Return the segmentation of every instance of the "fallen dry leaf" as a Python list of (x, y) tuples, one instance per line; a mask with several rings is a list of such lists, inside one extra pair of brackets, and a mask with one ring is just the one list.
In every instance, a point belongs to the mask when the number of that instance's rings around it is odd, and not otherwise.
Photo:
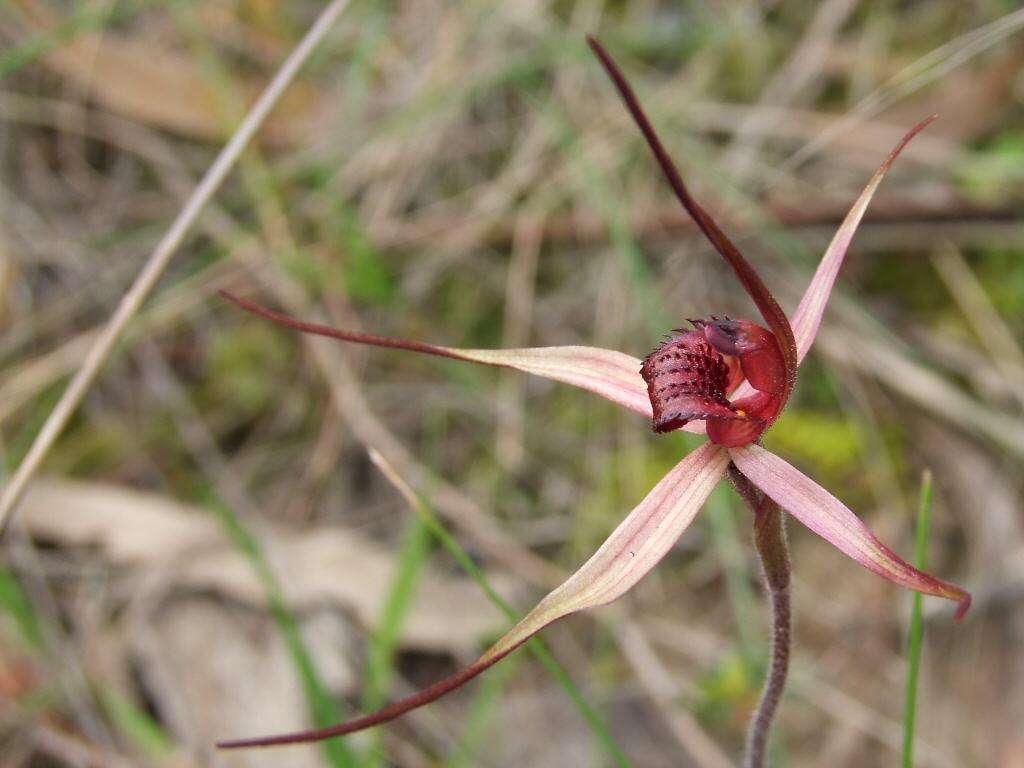
[[(148, 125), (203, 140), (223, 140), (230, 132), (230, 126), (225, 126), (223, 108), (219, 106), (208, 76), (203, 75), (195, 56), (168, 48), (160, 39), (137, 32), (137, 38), (111, 32), (78, 34), (45, 57), (44, 63), (84, 97), (92, 99), (107, 108)], [(281, 102), (261, 132), (262, 139), (273, 144), (291, 144), (308, 138), (313, 125), (317, 125), (326, 101), (310, 83), (296, 81), (281, 98)], [(18, 0), (17, 5), (22, 11), (24, 20), (36, 34), (51, 32), (59, 23), (57, 16), (39, 0)], [(245, 103), (255, 101), (264, 84), (261, 80), (245, 83)]]
[[(43, 479), (29, 491), (22, 508), (24, 525), (33, 537), (66, 546), (96, 547), (113, 565), (140, 571), (160, 571), (173, 586), (218, 595), (252, 605), (264, 605), (263, 589), (246, 557), (231, 546), (213, 517), (202, 510), (169, 500), (157, 494), (133, 490), (112, 484)], [(388, 592), (395, 563), (393, 553), (360, 534), (340, 528), (321, 528), (298, 533), (261, 527), (259, 534), (266, 556), (281, 584), (288, 604), (298, 611), (325, 605), (334, 605), (352, 613), (365, 627), (375, 626)], [(441, 574), (428, 567), (420, 579), (418, 592), (403, 627), (402, 642), (406, 648), (465, 655), (504, 624), (503, 618), (469, 579)], [(494, 578), (498, 588), (506, 592), (501, 578)]]
[[(228, 734), (243, 733), (254, 729), (299, 728), (308, 726), (308, 705), (289, 654), (269, 618), (225, 609), (208, 598), (194, 596), (170, 600), (143, 630), (134, 626), (129, 641), (148, 695), (159, 704), (160, 717), (170, 732), (187, 746), (189, 753), (205, 757), (203, 765), (213, 764), (212, 743)], [(304, 618), (299, 626), (304, 639), (317, 660), (318, 672), (334, 692), (352, 693), (357, 688), (352, 670), (341, 661), (354, 644), (350, 629), (336, 613), (321, 609)], [(325, 765), (318, 745), (290, 750), (284, 763), (280, 752), (268, 751), (218, 755), (217, 765), (270, 768), (286, 764), (295, 768), (312, 768)]]

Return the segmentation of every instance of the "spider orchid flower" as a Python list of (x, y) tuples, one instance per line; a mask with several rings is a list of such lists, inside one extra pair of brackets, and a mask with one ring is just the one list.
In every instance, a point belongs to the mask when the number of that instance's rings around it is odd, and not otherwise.
[(486, 670), (554, 621), (581, 610), (607, 604), (627, 592), (667, 554), (692, 521), (712, 491), (732, 466), (770, 499), (862, 566), (906, 588), (957, 601), (956, 619), (962, 617), (971, 603), (966, 590), (915, 569), (879, 540), (858, 517), (835, 496), (758, 442), (785, 406), (795, 383), (797, 368), (814, 341), (829, 296), (849, 244), (880, 181), (904, 146), (934, 118), (929, 118), (911, 129), (884, 160), (841, 224), (790, 322), (755, 270), (688, 191), (628, 84), (599, 42), (587, 40), (614, 83), (679, 200), (714, 247), (727, 261), (764, 319), (764, 326), (748, 320), (711, 317), (691, 321), (692, 328), (679, 330), (641, 361), (619, 351), (580, 346), (493, 350), (456, 348), (343, 330), (297, 320), (222, 290), (223, 296), (248, 311), (292, 329), (356, 343), (400, 349), (521, 371), (586, 389), (650, 419), (655, 433), (679, 429), (706, 434), (709, 440), (680, 460), (626, 517), (590, 559), (466, 669), (377, 711), (330, 727), (294, 733), (221, 742), (223, 748), (267, 746), (316, 741), (365, 729), (391, 720), (443, 696)]

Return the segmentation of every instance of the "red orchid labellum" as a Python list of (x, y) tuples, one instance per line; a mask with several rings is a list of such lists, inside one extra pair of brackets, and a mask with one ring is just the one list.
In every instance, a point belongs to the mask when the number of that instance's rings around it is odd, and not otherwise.
[(661, 344), (643, 361), (617, 351), (578, 346), (499, 350), (461, 349), (337, 329), (298, 320), (222, 291), (223, 295), (246, 310), (290, 328), (351, 342), (400, 349), (518, 370), (584, 388), (651, 419), (656, 433), (678, 429), (707, 434), (709, 441), (683, 458), (624, 519), (596, 553), (470, 666), (447, 679), (373, 713), (323, 729), (220, 743), (225, 748), (275, 745), (314, 741), (346, 734), (385, 722), (439, 698), (484, 671), (552, 622), (580, 610), (606, 604), (627, 592), (672, 548), (730, 466), (790, 514), (864, 567), (904, 587), (958, 602), (957, 619), (969, 608), (970, 596), (964, 589), (919, 571), (883, 544), (851, 510), (818, 484), (756, 442), (784, 408), (794, 386), (797, 368), (814, 340), (834, 281), (857, 226), (882, 178), (904, 146), (932, 120), (925, 120), (906, 134), (875, 173), (838, 230), (790, 322), (756, 272), (706, 212), (692, 198), (626, 81), (600, 44), (588, 39), (639, 127), (676, 196), (712, 244), (732, 268), (764, 320), (764, 327), (748, 320), (706, 318)]
[[(692, 420), (706, 420), (708, 438), (714, 443), (734, 447), (746, 445), (758, 439), (785, 405), (787, 374), (786, 365), (777, 340), (769, 331), (748, 320), (711, 319), (691, 321), (694, 330), (675, 329), (680, 335), (664, 342), (648, 355), (639, 372), (647, 384), (653, 412), (653, 430), (660, 433), (682, 428)], [(726, 395), (735, 390), (745, 379), (757, 392), (731, 402)]]

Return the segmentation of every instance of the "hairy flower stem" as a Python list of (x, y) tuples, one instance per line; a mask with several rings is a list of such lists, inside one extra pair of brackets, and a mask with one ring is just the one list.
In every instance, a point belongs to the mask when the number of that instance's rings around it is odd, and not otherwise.
[(729, 466), (730, 481), (754, 513), (755, 519), (755, 544), (761, 560), (772, 609), (771, 663), (759, 703), (749, 726), (746, 745), (745, 768), (763, 768), (766, 763), (767, 748), (771, 727), (785, 687), (789, 664), (791, 648), (790, 566), (782, 512), (778, 505), (755, 487), (733, 464)]

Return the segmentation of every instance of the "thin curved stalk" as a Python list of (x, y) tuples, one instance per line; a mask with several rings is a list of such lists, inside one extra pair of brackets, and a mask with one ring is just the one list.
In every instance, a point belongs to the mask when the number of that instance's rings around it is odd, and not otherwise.
[[(772, 609), (772, 619), (771, 664), (757, 708), (748, 728), (745, 762), (746, 768), (762, 768), (766, 763), (767, 747), (772, 725), (786, 684), (791, 650), (792, 630), (789, 586), (777, 589), (769, 584), (769, 592)], [(782, 532), (781, 514), (776, 514), (778, 529)]]
[(774, 501), (761, 492), (731, 464), (728, 474), (734, 486), (755, 515), (755, 544), (761, 560), (772, 609), (771, 661), (760, 699), (748, 729), (744, 768), (763, 768), (766, 764), (768, 745), (772, 725), (785, 688), (791, 655), (792, 625), (790, 594), (790, 565), (782, 511)]

